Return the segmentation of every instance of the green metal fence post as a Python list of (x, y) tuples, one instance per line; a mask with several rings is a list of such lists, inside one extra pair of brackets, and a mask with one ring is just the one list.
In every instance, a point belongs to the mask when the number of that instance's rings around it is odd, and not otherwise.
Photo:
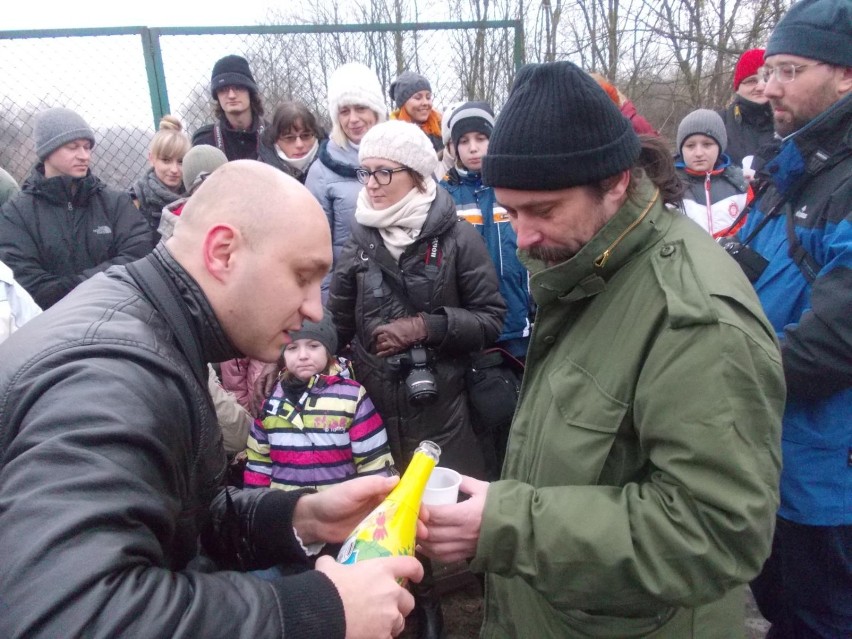
[(159, 39), (159, 30), (143, 27), (140, 34), (142, 41), (143, 51), (154, 120), (154, 129), (157, 130), (161, 118), (170, 112), (162, 55)]
[(525, 48), (524, 39), (524, 34), (523, 23), (519, 20), (514, 22), (515, 29), (514, 46), (514, 60), (515, 72), (517, 73), (520, 68), (525, 63), (524, 46)]

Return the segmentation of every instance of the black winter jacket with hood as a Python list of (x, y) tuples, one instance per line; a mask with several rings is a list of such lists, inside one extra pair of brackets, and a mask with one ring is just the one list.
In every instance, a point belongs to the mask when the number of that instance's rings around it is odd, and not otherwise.
[(151, 249), (150, 232), (148, 225), (127, 194), (110, 188), (90, 172), (85, 178), (63, 176), (45, 178), (43, 163), (38, 163), (24, 183), (21, 191), (0, 209), (0, 257), (13, 271), (16, 279), (44, 310), (52, 306), (81, 282), (113, 265), (129, 263), (149, 253)]
[[(353, 343), (356, 379), (364, 386), (384, 420), (394, 458), (400, 468), (405, 468), (417, 444), (424, 439), (433, 440), (442, 447), (441, 465), (475, 476), (483, 475), (483, 464), (471, 425), (464, 375), (469, 365), (469, 356), (494, 342), (500, 334), (506, 309), (494, 267), (482, 238), (468, 222), (458, 219), (452, 199), (446, 191), (439, 188), (419, 237), (396, 261), (387, 250), (377, 229), (354, 223), (350, 237), (339, 256), (332, 280), (328, 305), (337, 326), (340, 344)], [(438, 389), (438, 401), (425, 407), (413, 407), (407, 402), (403, 377), (389, 366), (388, 359), (376, 356), (370, 334), (379, 326), (397, 318), (411, 316), (418, 313), (424, 314), (428, 332), (426, 343)], [(429, 253), (437, 247), (436, 259), (430, 259)]]
[(765, 162), (771, 159), (774, 154), (774, 125), (771, 106), (767, 103), (763, 104), (756, 103), (737, 95), (727, 108), (719, 112), (725, 125), (727, 136), (727, 144), (725, 152), (737, 166), (741, 166), (743, 158), (749, 155), (755, 156), (752, 168), (756, 170), (761, 168)]
[(233, 506), (229, 510), (221, 482), (227, 466), (221, 436), (206, 383), (206, 361), (220, 361), (237, 356), (201, 289), (160, 244), (149, 257), (170, 298), (187, 310), (188, 318), (178, 318), (197, 347), (196, 357), (185, 354), (168, 321), (122, 266), (87, 281), (48, 312), (32, 320), (0, 346), (0, 538), (2, 608), (0, 634), (3, 638), (70, 637), (202, 637), (307, 639), (319, 636), (342, 639), (345, 633), (344, 609), (333, 583), (323, 574), (313, 570), (271, 582), (233, 571), (216, 570), (212, 562), (199, 559), (199, 534), (206, 552), (222, 566), (235, 566), (238, 549), (246, 569), (307, 562), (292, 529), (292, 512), (300, 493), (269, 490), (231, 491)]

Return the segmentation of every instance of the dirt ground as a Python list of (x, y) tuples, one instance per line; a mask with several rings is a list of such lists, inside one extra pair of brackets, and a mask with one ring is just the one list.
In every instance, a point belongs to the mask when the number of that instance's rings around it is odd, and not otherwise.
[[(446, 639), (465, 639), (477, 637), (482, 622), (483, 612), (483, 602), (479, 582), (466, 568), (466, 564), (447, 566), (440, 566), (435, 569), (440, 589), (446, 591), (442, 598), (442, 605), (445, 621)], [(746, 608), (745, 639), (764, 639), (769, 626), (759, 613), (749, 592)], [(406, 639), (413, 639), (417, 636), (415, 624), (411, 621), (402, 637)]]

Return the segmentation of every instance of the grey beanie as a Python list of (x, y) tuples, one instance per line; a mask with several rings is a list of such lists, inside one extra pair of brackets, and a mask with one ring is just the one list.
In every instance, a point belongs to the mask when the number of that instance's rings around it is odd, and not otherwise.
[(419, 74), (409, 71), (404, 71), (391, 83), (389, 93), (397, 108), (401, 108), (408, 100), (411, 96), (420, 91), (431, 91), (431, 86), (427, 78)]
[(55, 107), (37, 114), (35, 118), (34, 131), (36, 152), (38, 159), (42, 161), (54, 151), (63, 145), (78, 139), (87, 139), (95, 147), (95, 138), (93, 130), (79, 114), (67, 108)]
[(204, 173), (207, 174), (212, 173), (214, 170), (227, 163), (227, 158), (223, 152), (218, 148), (210, 145), (199, 145), (191, 148), (183, 158), (182, 167), (182, 175), (184, 187), (187, 192), (191, 192), (192, 188), (200, 174)]
[(324, 345), (331, 355), (335, 355), (337, 348), (337, 331), (332, 319), (331, 313), (326, 310), (320, 322), (304, 321), (302, 326), (299, 331), (290, 333), (290, 337), (294, 340), (305, 339), (311, 339), (317, 341)]
[(852, 67), (852, 0), (802, 0), (792, 6), (779, 22), (773, 31), (766, 46), (765, 57), (781, 54), (794, 55), (841, 66)]
[(0, 168), (0, 207), (20, 190), (17, 181), (7, 172), (4, 169)]
[(699, 109), (690, 113), (683, 119), (678, 127), (676, 140), (678, 153), (681, 153), (682, 146), (688, 137), (697, 134), (705, 135), (712, 138), (720, 148), (720, 154), (725, 152), (727, 145), (727, 135), (724, 123), (720, 116), (714, 111), (707, 109)]

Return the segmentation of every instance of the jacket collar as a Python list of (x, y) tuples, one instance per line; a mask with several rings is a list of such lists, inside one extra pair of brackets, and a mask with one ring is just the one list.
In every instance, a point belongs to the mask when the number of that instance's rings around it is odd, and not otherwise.
[(232, 344), (225, 334), (208, 300), (196, 281), (174, 258), (162, 242), (153, 250), (152, 259), (159, 270), (174, 283), (180, 293), (180, 300), (187, 308), (192, 321), (191, 332), (197, 339), (205, 362), (219, 362), (238, 357), (242, 355)]
[(532, 275), (530, 281), (531, 291), (536, 303), (543, 306), (557, 300), (574, 301), (595, 295), (605, 290), (607, 281), (636, 255), (658, 241), (668, 225), (659, 192), (647, 178), (642, 178), (635, 195), (636, 202), (628, 199), (615, 215), (577, 254), (567, 261), (549, 268), (543, 262), (529, 258), (522, 250), (519, 256)]
[(76, 207), (83, 207), (87, 205), (93, 195), (104, 188), (103, 182), (89, 171), (86, 176), (79, 178), (64, 175), (47, 178), (45, 175), (43, 162), (39, 162), (34, 167), (22, 186), (22, 191), (44, 199), (54, 204), (63, 206), (70, 204)]
[(760, 104), (749, 100), (737, 94), (734, 100), (733, 108), (736, 117), (737, 112), (742, 121), (752, 124), (772, 123), (772, 109), (769, 103)]
[(852, 152), (852, 93), (832, 106), (803, 127), (786, 138), (783, 143), (778, 154), (764, 166), (762, 172), (769, 176), (780, 194), (785, 195), (805, 177), (819, 172), (827, 159), (836, 157)]
[[(358, 167), (343, 161), (333, 158), (328, 145), (335, 144), (342, 154), (344, 150), (331, 141), (327, 139), (321, 145), (318, 151), (317, 156), (318, 160), (329, 169), (341, 177), (346, 178), (356, 179), (356, 170)], [(357, 152), (354, 159), (357, 163)]]

